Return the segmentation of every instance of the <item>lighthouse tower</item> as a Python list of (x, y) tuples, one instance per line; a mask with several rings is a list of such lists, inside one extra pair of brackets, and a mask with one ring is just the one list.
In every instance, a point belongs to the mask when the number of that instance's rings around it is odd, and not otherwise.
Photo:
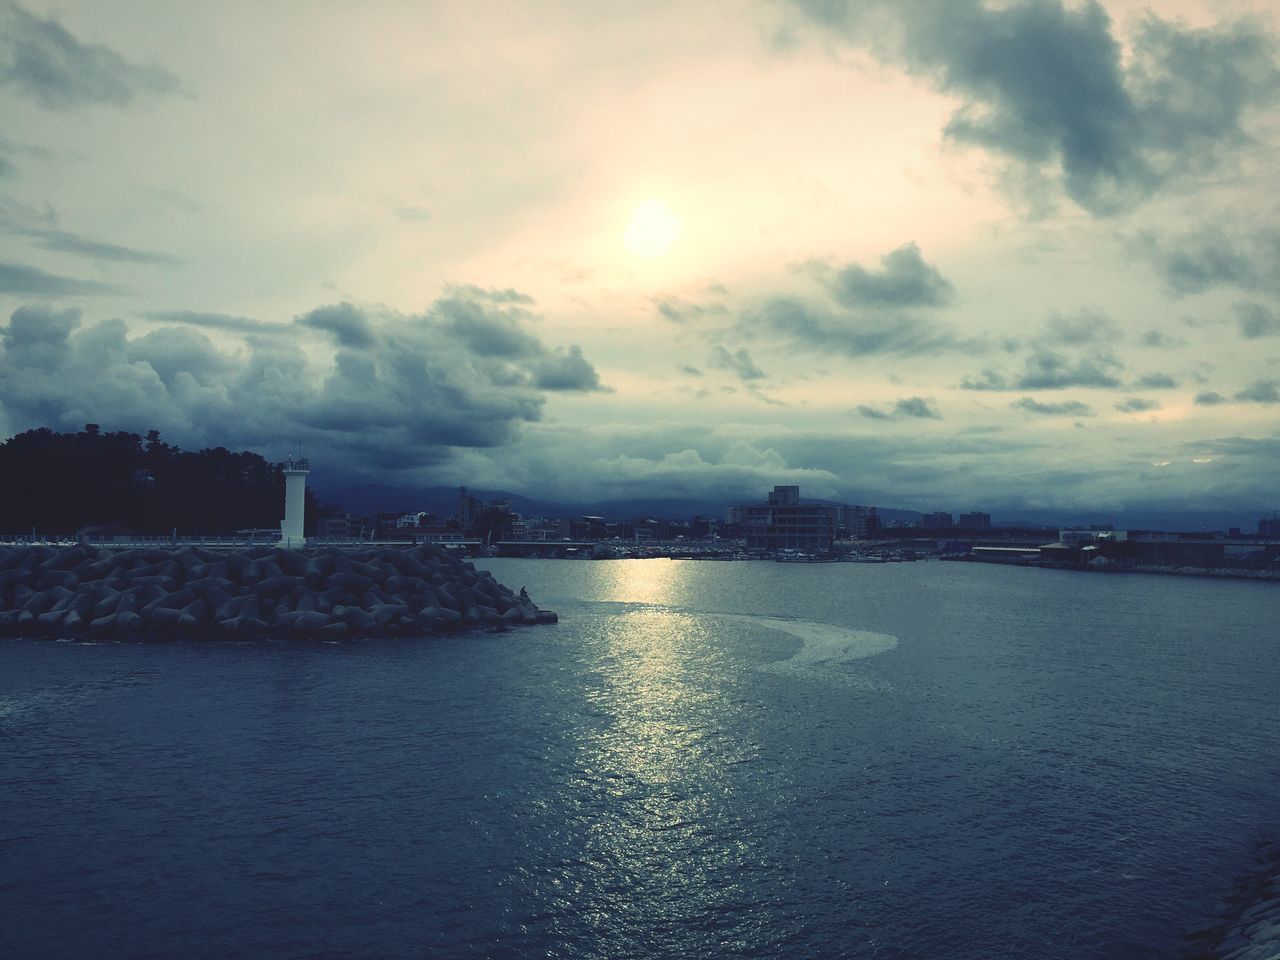
[(290, 456), (286, 462), (283, 471), (286, 483), (285, 498), (285, 513), (281, 525), (282, 536), (280, 546), (286, 548), (302, 548), (306, 543), (304, 533), (305, 490), (306, 478), (309, 473), (309, 460)]

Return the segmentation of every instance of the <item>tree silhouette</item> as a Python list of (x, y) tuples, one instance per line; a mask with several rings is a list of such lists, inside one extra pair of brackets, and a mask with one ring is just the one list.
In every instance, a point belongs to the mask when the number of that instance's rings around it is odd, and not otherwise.
[[(126, 432), (102, 432), (98, 424), (87, 424), (82, 432), (71, 434), (41, 428), (21, 433), (0, 444), (0, 532), (69, 534), (89, 525), (120, 525), (142, 535), (165, 535), (177, 529), (180, 534), (230, 536), (245, 528), (278, 528), (283, 510), (284, 482), (282, 467), (250, 451), (232, 452), (222, 446), (190, 453), (163, 441), (155, 429), (143, 436)], [(313, 526), (318, 505), (312, 491), (307, 491), (307, 526)]]

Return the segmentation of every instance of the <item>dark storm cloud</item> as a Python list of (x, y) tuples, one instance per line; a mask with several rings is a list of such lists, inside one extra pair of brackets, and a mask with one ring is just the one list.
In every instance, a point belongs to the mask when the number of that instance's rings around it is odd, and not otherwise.
[(1248, 141), (1245, 125), (1252, 108), (1267, 105), (1278, 87), (1272, 40), (1261, 25), (1249, 20), (1197, 29), (1146, 14), (1132, 40), (1132, 57), (1124, 57), (1107, 12), (1097, 1), (1069, 7), (1059, 0), (1018, 0), (997, 6), (977, 0), (792, 0), (818, 24), (888, 60), (899, 61), (960, 103), (944, 130), (951, 140), (984, 148), (1013, 162), (1033, 188), (1052, 180), (1081, 207), (1095, 214), (1113, 213), (1151, 194), (1170, 178), (1210, 170), (1229, 150)]
[(860, 404), (856, 409), (856, 414), (864, 418), (880, 420), (917, 419), (942, 420), (942, 415), (931, 401), (921, 397), (910, 397), (897, 400), (887, 410)]
[(123, 291), (120, 287), (95, 281), (71, 278), (49, 273), (39, 269), (18, 264), (0, 263), (0, 292), (21, 295), (50, 296), (72, 296), (102, 294), (115, 294)]
[(849, 264), (837, 270), (825, 280), (832, 297), (844, 307), (903, 308), (943, 306), (952, 300), (954, 291), (952, 286), (933, 265), (925, 262), (918, 246), (912, 241), (883, 256), (879, 270), (870, 270), (857, 264)]
[(1141, 377), (1134, 383), (1138, 388), (1147, 389), (1176, 389), (1179, 385), (1177, 380), (1170, 376), (1162, 373), (1152, 373)]
[(1078, 401), (1067, 401), (1055, 403), (1044, 403), (1029, 397), (1024, 397), (1011, 403), (1011, 408), (1038, 415), (1059, 416), (1092, 416), (1091, 408), (1086, 404)]
[(767, 301), (756, 311), (744, 317), (744, 327), (750, 331), (765, 331), (781, 337), (797, 347), (836, 352), (854, 357), (883, 354), (903, 356), (933, 355), (951, 351), (982, 352), (987, 344), (974, 340), (963, 340), (941, 325), (915, 317), (889, 314), (834, 312), (821, 309), (797, 298), (777, 297)]
[(1161, 409), (1161, 405), (1157, 402), (1149, 399), (1136, 397), (1130, 397), (1114, 405), (1116, 411), (1131, 413), (1152, 411)]
[(181, 83), (176, 76), (160, 67), (136, 65), (106, 46), (81, 42), (55, 20), (38, 17), (14, 3), (0, 1), (0, 87), (8, 87), (46, 109), (68, 109), (98, 103), (124, 107), (143, 94), (163, 95), (179, 92)]
[[(217, 315), (177, 314), (172, 318), (184, 322), (130, 339), (123, 321), (107, 320), (82, 330), (79, 312), (28, 306), (15, 311), (3, 333), (0, 361), (0, 416), (13, 432), (41, 425), (70, 430), (91, 421), (131, 430), (159, 429), (184, 446), (254, 444), (268, 452), (288, 441), (302, 440), (315, 458), (326, 460), (333, 471), (350, 474), (408, 469), (449, 459), (454, 448), (496, 447), (518, 440), (522, 425), (541, 419), (546, 390), (602, 391), (598, 374), (576, 346), (556, 350), (535, 341), (537, 349), (513, 360), (481, 353), (453, 323), (459, 290), (419, 315), (380, 314), (375, 318), (351, 305), (322, 306), (291, 325), (270, 325)], [(314, 370), (294, 341), (303, 327), (314, 327), (334, 336), (338, 345), (329, 370)], [(210, 327), (249, 334), (247, 347), (226, 353), (207, 337), (189, 328), (191, 319)], [(478, 306), (496, 326), (514, 309), (482, 298)], [(260, 336), (265, 327), (284, 336)]]
[(1234, 394), (1234, 399), (1241, 401), (1268, 405), (1280, 403), (1280, 380), (1258, 380)]
[(6, 357), (19, 357), (30, 365), (46, 370), (56, 368), (56, 360), (64, 355), (66, 343), (71, 333), (80, 326), (80, 311), (75, 309), (56, 310), (48, 307), (29, 306), (19, 308), (12, 313), (8, 325), (1, 335)]
[(977, 376), (965, 376), (960, 385), (962, 389), (982, 391), (1029, 390), (1062, 389), (1071, 387), (1112, 388), (1120, 386), (1120, 381), (1115, 374), (1123, 368), (1123, 364), (1109, 353), (1095, 352), (1073, 360), (1056, 351), (1038, 349), (1026, 358), (1023, 372), (1013, 379), (993, 369), (985, 369)]
[(734, 373), (744, 381), (757, 380), (765, 377), (765, 373), (753, 362), (746, 348), (731, 352), (722, 346), (718, 345), (714, 349), (714, 353), (708, 361), (708, 365), (721, 369), (727, 370)]
[(537, 338), (522, 328), (527, 314), (520, 309), (496, 310), (491, 305), (495, 302), (488, 296), (477, 296), (464, 290), (457, 290), (436, 302), (432, 309), (433, 315), (440, 320), (453, 335), (464, 342), (478, 355), (511, 359), (525, 358), (540, 355), (542, 348)]
[(212, 341), (201, 333), (182, 327), (158, 329), (127, 343), (127, 354), (130, 361), (146, 363), (160, 377), (161, 381), (172, 388), (180, 374), (186, 373), (200, 383), (209, 384), (218, 381), (231, 371), (230, 361), (217, 351)]
[(1255, 339), (1263, 337), (1280, 335), (1280, 319), (1275, 312), (1259, 303), (1242, 303), (1235, 306), (1241, 336), (1246, 339)]
[(333, 336), (340, 347), (360, 349), (373, 346), (375, 339), (371, 325), (364, 315), (348, 302), (315, 309), (299, 317), (296, 322), (303, 326), (329, 333)]
[(1195, 405), (1209, 406), (1216, 405), (1228, 402), (1226, 397), (1215, 391), (1202, 391), (1195, 396), (1194, 401)]

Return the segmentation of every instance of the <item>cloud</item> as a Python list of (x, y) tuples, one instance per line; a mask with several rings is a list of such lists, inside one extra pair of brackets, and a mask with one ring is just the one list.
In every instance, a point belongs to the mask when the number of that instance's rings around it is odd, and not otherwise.
[(183, 324), (246, 334), (273, 336), (284, 336), (290, 334), (290, 326), (285, 324), (261, 321), (241, 316), (209, 312), (182, 310), (149, 311), (144, 316), (149, 319), (162, 322)]
[(966, 376), (959, 385), (962, 389), (984, 391), (1065, 389), (1070, 387), (1109, 388), (1119, 387), (1120, 382), (1115, 373), (1124, 368), (1123, 364), (1108, 353), (1098, 352), (1073, 360), (1056, 351), (1037, 349), (1025, 359), (1024, 373), (1012, 379), (995, 370), (985, 369), (977, 376)]
[(1280, 230), (1239, 231), (1232, 235), (1217, 227), (1206, 227), (1191, 233), (1170, 239), (1161, 239), (1150, 233), (1142, 234), (1135, 246), (1138, 254), (1151, 262), (1171, 292), (1179, 296), (1199, 294), (1218, 287), (1226, 286), (1249, 290), (1280, 291)]
[(1275, 312), (1261, 304), (1255, 303), (1240, 303), (1235, 306), (1235, 311), (1237, 315), (1241, 336), (1246, 339), (1255, 339), (1267, 336), (1275, 336), (1280, 335), (1280, 319)]
[(1254, 107), (1267, 105), (1275, 95), (1277, 76), (1271, 40), (1262, 25), (1248, 20), (1196, 29), (1149, 14), (1141, 19), (1126, 58), (1106, 10), (1096, 1), (1069, 7), (1059, 0), (1019, 0), (992, 6), (981, 0), (792, 0), (816, 24), (888, 61), (898, 62), (960, 102), (944, 131), (956, 143), (983, 148), (1008, 161), (1033, 192), (1053, 183), (1082, 208), (1097, 215), (1115, 212), (1146, 198), (1170, 180), (1213, 169), (1230, 149), (1247, 141), (1246, 121)]
[(1122, 339), (1123, 334), (1118, 324), (1106, 314), (1092, 311), (1082, 311), (1073, 315), (1052, 315), (1045, 324), (1038, 342), (1048, 344), (1071, 346), (1080, 346), (1111, 342)]
[(1139, 342), (1144, 346), (1157, 349), (1167, 349), (1181, 346), (1185, 341), (1179, 338), (1172, 337), (1158, 330), (1149, 330), (1141, 336)]
[(1145, 389), (1176, 389), (1179, 385), (1178, 381), (1169, 375), (1161, 373), (1152, 373), (1141, 377), (1134, 383), (1138, 388)]
[(939, 420), (944, 419), (935, 404), (930, 400), (920, 397), (910, 397), (897, 400), (886, 411), (866, 405), (860, 405), (855, 412), (865, 418), (881, 420), (914, 419), (928, 419)]
[(675, 451), (652, 458), (620, 454), (611, 459), (598, 459), (582, 465), (592, 478), (592, 490), (605, 499), (632, 497), (652, 497), (658, 489), (669, 496), (687, 496), (760, 499), (775, 484), (800, 484), (807, 496), (832, 496), (842, 481), (828, 470), (790, 467), (777, 451), (740, 440), (732, 443), (717, 459), (711, 454), (692, 448)]
[[(335, 473), (372, 475), (447, 462), (458, 449), (498, 447), (516, 442), (524, 425), (541, 420), (547, 391), (603, 389), (594, 369), (579, 348), (555, 349), (541, 345), (515, 360), (483, 353), (452, 323), (457, 290), (420, 315), (379, 314), (376, 324), (366, 312), (347, 304), (317, 308), (292, 325), (269, 325), (212, 314), (180, 314), (178, 318), (250, 334), (247, 347), (226, 352), (186, 322), (131, 338), (122, 320), (108, 320), (82, 330), (79, 311), (30, 306), (17, 309), (0, 333), (0, 412), (9, 429), (77, 429), (86, 422), (110, 423), (113, 429), (159, 429), (184, 446), (239, 445), (262, 447), (266, 453), (287, 439), (299, 440)], [(331, 363), (313, 365), (314, 350), (299, 350), (298, 335), (315, 328), (334, 338)], [(483, 308), (496, 316), (512, 308), (487, 304)], [(289, 336), (258, 336), (264, 325)]]
[(1280, 380), (1257, 380), (1233, 395), (1235, 400), (1262, 404), (1273, 404), (1280, 403)]
[(513, 288), (485, 288), (469, 284), (453, 285), (446, 288), (446, 300), (481, 301), (496, 305), (508, 305), (531, 306), (536, 302), (533, 297)]
[(942, 416), (932, 402), (920, 397), (911, 397), (896, 401), (894, 408), (896, 415), (903, 417), (941, 420)]
[(764, 331), (780, 336), (796, 347), (839, 353), (854, 357), (885, 354), (903, 356), (933, 355), (951, 351), (979, 352), (987, 348), (983, 341), (961, 339), (944, 327), (929, 321), (909, 316), (846, 313), (826, 311), (793, 297), (775, 297), (766, 301), (755, 311), (744, 316), (743, 326), (749, 331)]
[(609, 388), (602, 385), (598, 373), (585, 357), (579, 346), (573, 345), (566, 351), (557, 349), (554, 353), (545, 354), (535, 363), (534, 385), (541, 389), (553, 391), (600, 391), (609, 392)]
[(164, 95), (180, 92), (180, 82), (175, 75), (159, 67), (136, 65), (106, 46), (82, 43), (56, 21), (35, 16), (15, 3), (0, 1), (0, 86), (6, 86), (45, 109), (60, 110), (91, 104), (105, 104), (124, 108), (140, 95)]
[(186, 374), (199, 383), (207, 385), (225, 377), (233, 367), (231, 360), (217, 350), (207, 336), (183, 327), (170, 327), (156, 330), (125, 343), (128, 361), (145, 363), (154, 371), (163, 383), (171, 387), (178, 381), (180, 374)]
[(1011, 403), (1011, 408), (1039, 415), (1060, 416), (1092, 416), (1091, 408), (1086, 404), (1078, 401), (1067, 401), (1056, 403), (1045, 403), (1037, 401), (1030, 397), (1024, 397)]
[(105, 243), (60, 230), (23, 229), (16, 232), (37, 239), (37, 245), (58, 253), (71, 253), (75, 256), (82, 256), (89, 260), (108, 260), (130, 264), (178, 264), (178, 257), (170, 256), (166, 253), (155, 253), (148, 250), (136, 250), (132, 247), (124, 247), (117, 243)]
[(72, 296), (102, 294), (117, 294), (123, 292), (121, 287), (95, 281), (71, 278), (49, 273), (39, 269), (22, 265), (0, 262), (0, 292), (25, 296), (29, 295), (44, 296)]
[(0, 218), (0, 225), (7, 226), (10, 232), (22, 236), (33, 238), (38, 246), (51, 251), (84, 257), (91, 260), (160, 265), (168, 265), (180, 263), (179, 259), (170, 255), (136, 249), (116, 244), (89, 239), (64, 230), (19, 226), (4, 218)]
[(376, 342), (373, 330), (367, 318), (351, 304), (344, 303), (318, 308), (298, 317), (296, 322), (305, 327), (326, 332), (333, 335), (338, 345), (345, 348), (360, 349), (371, 347)]
[(1148, 399), (1136, 397), (1130, 397), (1114, 405), (1117, 411), (1131, 413), (1151, 411), (1161, 409), (1161, 405), (1158, 402)]
[(826, 283), (833, 298), (845, 308), (867, 307), (884, 309), (889, 308), (939, 307), (951, 302), (954, 293), (952, 285), (934, 266), (925, 262), (918, 246), (912, 241), (882, 256), (880, 270), (869, 270), (857, 264), (849, 264), (826, 278)]
[(428, 222), (431, 218), (431, 214), (428, 209), (420, 206), (399, 206), (392, 209), (397, 218), (406, 222)]
[(703, 377), (704, 375), (703, 371), (690, 365), (681, 365), (677, 368), (682, 372), (689, 376), (698, 377)]
[(710, 317), (720, 317), (727, 316), (729, 310), (722, 304), (717, 302), (693, 303), (674, 296), (655, 297), (652, 302), (661, 316), (674, 323), (682, 324)]
[(1217, 405), (1228, 402), (1226, 397), (1215, 391), (1202, 391), (1193, 398), (1196, 405), (1207, 406)]
[(745, 381), (755, 380), (764, 378), (765, 374), (752, 360), (747, 350), (742, 348), (732, 353), (722, 346), (716, 345), (712, 356), (708, 361), (708, 365), (721, 369), (731, 371)]
[(487, 292), (476, 292), (460, 289), (452, 291), (433, 305), (432, 312), (452, 335), (461, 340), (480, 356), (513, 359), (527, 358), (540, 355), (542, 348), (537, 338), (523, 328), (528, 315), (520, 308), (494, 309), (493, 304), (520, 303), (506, 299), (495, 299)]
[(1108, 354), (1095, 354), (1079, 359), (1073, 364), (1061, 355), (1051, 351), (1037, 351), (1027, 359), (1027, 368), (1018, 383), (1020, 389), (1060, 389), (1072, 386), (1106, 388), (1119, 386), (1119, 381), (1112, 371), (1122, 369), (1122, 364)]

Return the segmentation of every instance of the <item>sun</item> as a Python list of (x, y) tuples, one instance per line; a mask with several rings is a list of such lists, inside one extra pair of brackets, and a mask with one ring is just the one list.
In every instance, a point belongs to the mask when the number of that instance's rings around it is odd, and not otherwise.
[(656, 257), (666, 254), (677, 240), (683, 228), (682, 222), (661, 199), (649, 198), (638, 205), (633, 212), (631, 220), (623, 235), (624, 246), (633, 254), (644, 257)]

